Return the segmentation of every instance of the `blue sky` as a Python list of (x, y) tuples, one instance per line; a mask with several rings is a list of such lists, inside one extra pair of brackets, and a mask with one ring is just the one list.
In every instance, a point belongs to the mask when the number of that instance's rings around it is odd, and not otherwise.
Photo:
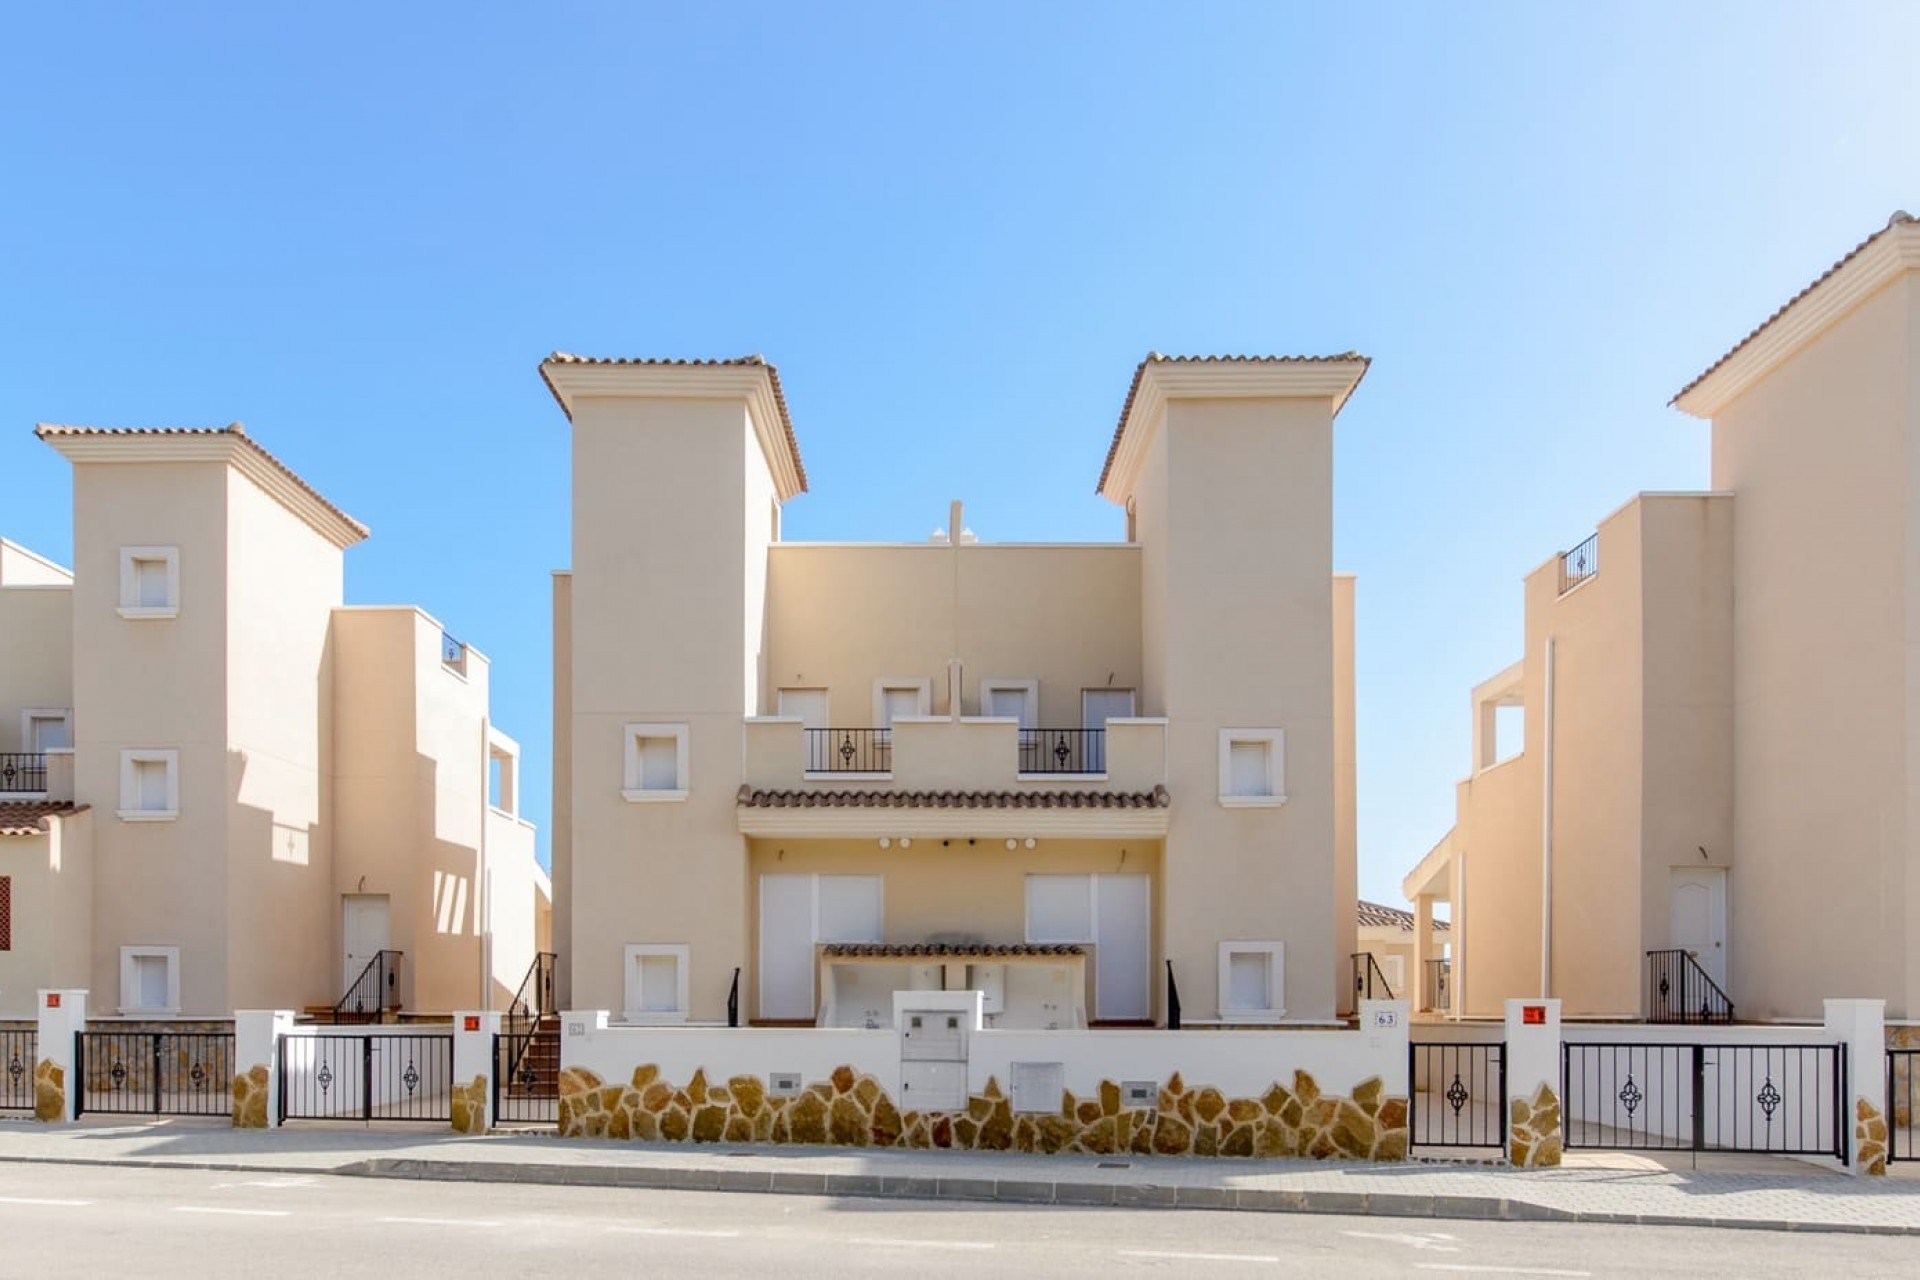
[(1145, 352), (1366, 352), (1376, 363), (1336, 428), (1336, 564), (1359, 574), (1360, 837), (1362, 894), (1396, 901), (1400, 875), (1452, 821), (1452, 782), (1468, 767), (1468, 689), (1518, 656), (1522, 576), (1636, 491), (1706, 485), (1706, 428), (1665, 407), (1671, 394), (1899, 206), (1920, 210), (1920, 134), (1911, 121), (1920, 6), (1747, 5), (752, 5), (30, 6), (10, 15), (0, 83), (0, 533), (64, 560), (71, 545), (68, 464), (31, 437), (32, 423), (217, 424), (236, 419), (375, 534), (347, 556), (350, 601), (416, 601), (495, 659), (494, 716), (528, 751), (527, 809), (545, 827), (549, 796), (549, 571), (568, 562), (567, 428), (534, 371), (547, 350), (689, 356), (762, 352), (779, 364), (814, 488), (785, 513), (790, 538), (918, 539), (958, 496), (985, 540), (1113, 538), (1122, 521), (1092, 490), (1132, 368)]

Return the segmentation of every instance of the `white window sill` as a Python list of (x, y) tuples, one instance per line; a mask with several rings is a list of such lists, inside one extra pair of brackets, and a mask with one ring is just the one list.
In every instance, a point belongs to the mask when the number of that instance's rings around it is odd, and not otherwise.
[(180, 1016), (180, 1011), (179, 1007), (156, 1008), (121, 1007), (119, 1011), (120, 1016), (128, 1018), (156, 1019), (163, 1018), (176, 1018)]
[(675, 1012), (652, 1012), (624, 1011), (620, 1021), (626, 1025), (643, 1026), (664, 1026), (685, 1024), (687, 1017), (685, 1011)]
[(177, 810), (168, 810), (158, 811), (121, 809), (116, 811), (117, 817), (124, 822), (168, 822), (177, 820), (179, 814)]
[(122, 619), (137, 620), (160, 620), (177, 618), (179, 611), (177, 607), (135, 607), (121, 606), (116, 611)]
[(629, 790), (621, 791), (622, 799), (630, 803), (681, 802), (688, 798), (688, 791), (684, 789), (674, 790)]
[(1277, 1023), (1284, 1020), (1287, 1012), (1283, 1009), (1263, 1009), (1259, 1010), (1221, 1010), (1217, 1017), (1217, 1022), (1232, 1024), (1256, 1024)]
[(1230, 808), (1273, 808), (1283, 806), (1287, 801), (1287, 797), (1283, 795), (1257, 796), (1222, 795), (1218, 799), (1220, 806)]

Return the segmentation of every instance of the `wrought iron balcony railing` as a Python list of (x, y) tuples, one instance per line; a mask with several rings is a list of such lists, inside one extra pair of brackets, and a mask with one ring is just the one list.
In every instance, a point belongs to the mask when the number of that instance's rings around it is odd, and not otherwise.
[(1597, 532), (1576, 546), (1560, 555), (1559, 593), (1564, 594), (1596, 574), (1598, 569)]
[(1648, 1022), (1727, 1023), (1733, 1020), (1733, 1004), (1726, 993), (1687, 950), (1675, 949), (1647, 952)]
[(0, 753), (0, 795), (43, 793), (47, 788), (46, 757), (44, 753)]
[(806, 747), (805, 770), (810, 773), (891, 773), (891, 730), (887, 728), (808, 728), (804, 730)]
[(1105, 729), (1023, 729), (1019, 731), (1019, 772), (1033, 774), (1097, 774), (1106, 772)]

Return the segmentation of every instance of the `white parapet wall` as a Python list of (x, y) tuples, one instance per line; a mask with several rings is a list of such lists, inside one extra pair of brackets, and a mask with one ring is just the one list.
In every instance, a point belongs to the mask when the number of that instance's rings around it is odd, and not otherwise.
[[(657, 1028), (610, 1026), (606, 1012), (563, 1013), (560, 1129), (563, 1135), (665, 1141), (883, 1146), (940, 1149), (1404, 1159), (1407, 1143), (1407, 1005), (1395, 1001), (1363, 1004), (1359, 1031), (1000, 1031), (981, 1028), (978, 993), (898, 993), (897, 1001), (926, 1003), (924, 1031), (941, 1043), (905, 1047), (916, 1023), (908, 1016), (898, 1030)], [(903, 1106), (905, 1071), (923, 1072), (929, 1057), (962, 1073), (966, 1084), (936, 1110)]]

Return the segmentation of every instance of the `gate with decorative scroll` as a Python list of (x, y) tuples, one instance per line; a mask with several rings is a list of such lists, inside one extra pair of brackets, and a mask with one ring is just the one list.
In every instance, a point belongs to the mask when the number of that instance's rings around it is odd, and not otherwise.
[(1831, 1156), (1845, 1162), (1851, 1133), (1847, 1122), (1848, 1066), (1844, 1044), (1672, 1043), (1568, 1043), (1563, 1045), (1562, 1100), (1565, 1147)]
[(230, 1032), (87, 1031), (75, 1034), (75, 1116), (92, 1113), (199, 1116), (230, 1116), (234, 1065), (234, 1035)]
[(452, 1034), (407, 1032), (356, 1034), (319, 1033), (281, 1036), (278, 1047), (279, 1114), (282, 1120), (389, 1120), (450, 1122), (453, 1052)]
[(1409, 1148), (1503, 1148), (1505, 1143), (1506, 1056), (1504, 1043), (1436, 1042), (1412, 1041), (1409, 1045)]

